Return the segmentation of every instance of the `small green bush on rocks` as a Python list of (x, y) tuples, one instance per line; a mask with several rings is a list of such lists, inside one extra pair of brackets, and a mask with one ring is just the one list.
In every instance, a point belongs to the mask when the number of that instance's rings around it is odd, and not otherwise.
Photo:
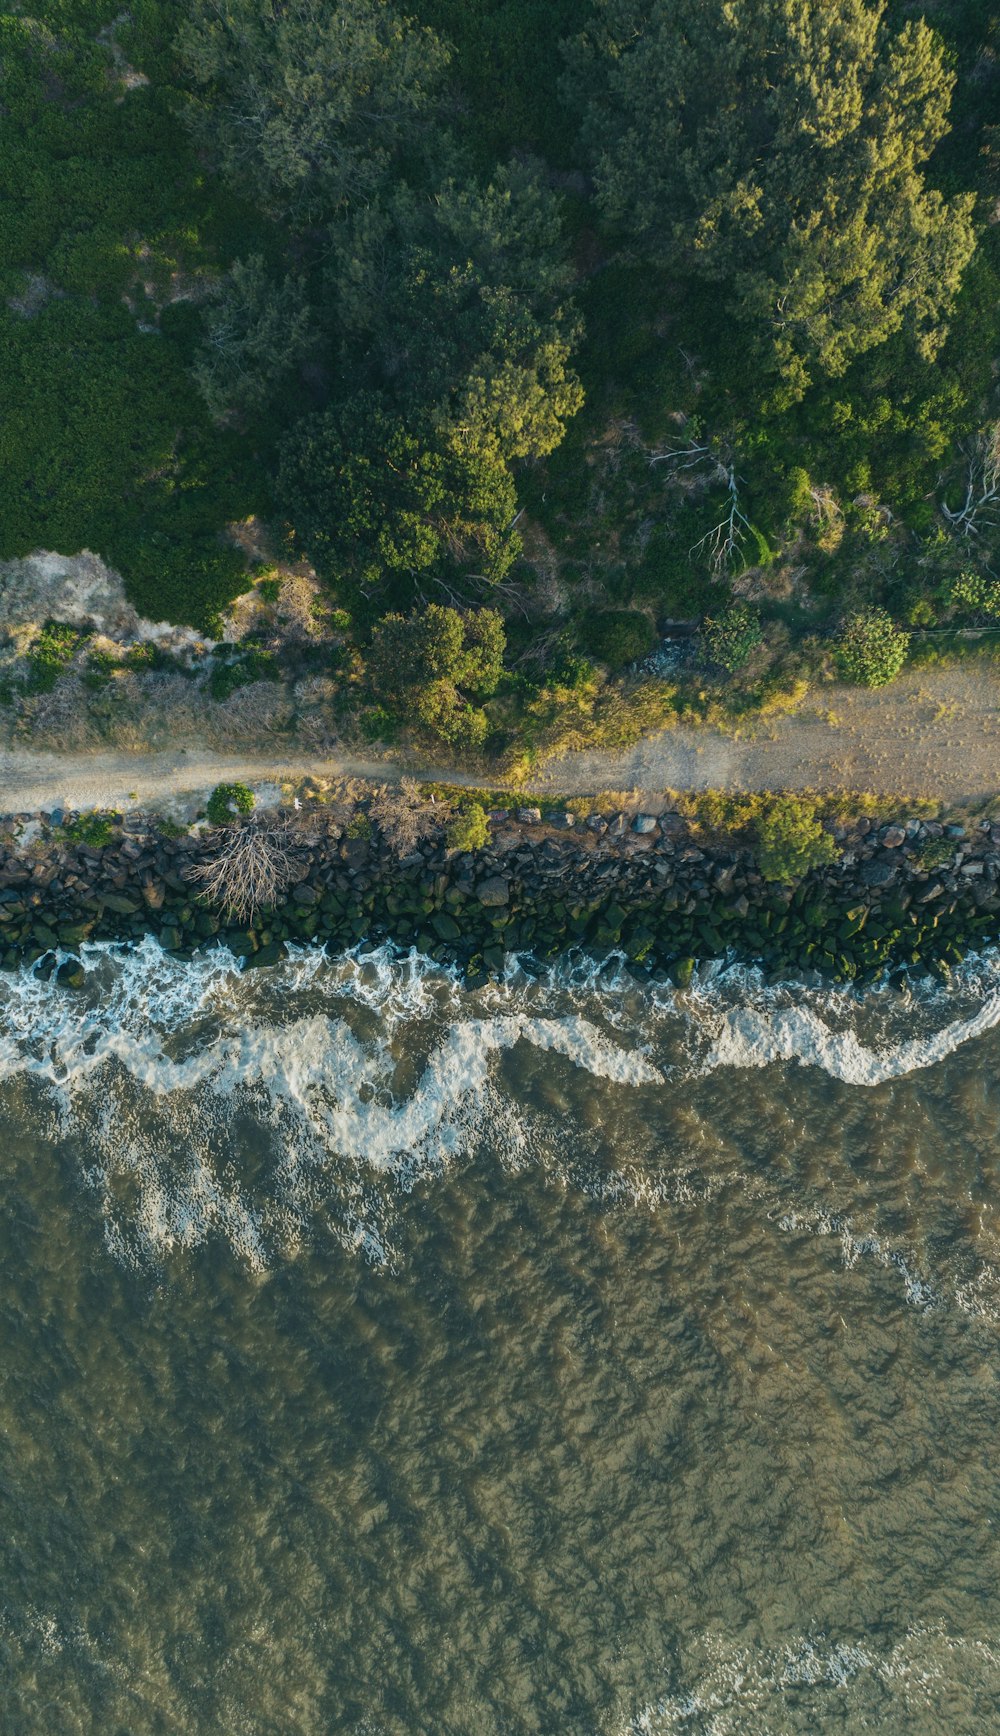
[(471, 800), (450, 821), (446, 834), (448, 849), (458, 852), (469, 852), (485, 847), (489, 840), (489, 827), (485, 811), (480, 803)]
[(217, 826), (229, 824), (238, 815), (245, 816), (252, 812), (255, 805), (254, 793), (243, 783), (219, 784), (213, 791), (207, 803), (207, 816), (211, 824)]
[(814, 803), (804, 798), (782, 796), (774, 800), (760, 817), (757, 826), (757, 856), (761, 872), (766, 880), (789, 882), (798, 879), (811, 870), (829, 863), (837, 854), (835, 840), (821, 826)]
[(121, 816), (118, 812), (101, 813), (93, 811), (78, 815), (76, 819), (66, 825), (65, 830), (67, 837), (92, 848), (103, 848), (111, 842), (116, 824), (120, 822)]

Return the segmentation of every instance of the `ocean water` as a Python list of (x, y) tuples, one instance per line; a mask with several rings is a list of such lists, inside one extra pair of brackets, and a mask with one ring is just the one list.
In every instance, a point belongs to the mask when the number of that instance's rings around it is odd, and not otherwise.
[(172, 961), (149, 940), (139, 948), (87, 947), (88, 987), (78, 994), (27, 974), (0, 982), (0, 1732), (12, 1736), (741, 1736), (836, 1732), (963, 1736), (1000, 1729), (1000, 959), (973, 960), (952, 982), (854, 993), (714, 969), (684, 993), (634, 983), (619, 964), (569, 963), (541, 977), (513, 963), (507, 981), (472, 992), (419, 956), (300, 954), (274, 971), (240, 974), (226, 958)]

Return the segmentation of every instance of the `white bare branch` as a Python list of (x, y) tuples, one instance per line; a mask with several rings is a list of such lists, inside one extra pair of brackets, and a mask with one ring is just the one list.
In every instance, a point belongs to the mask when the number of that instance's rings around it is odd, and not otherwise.
[(700, 539), (689, 552), (692, 556), (699, 553), (707, 555), (714, 571), (719, 572), (738, 555), (745, 540), (752, 527), (749, 520), (739, 507), (739, 480), (731, 464), (724, 473), (729, 494), (728, 509), (721, 520)]
[(981, 431), (966, 448), (967, 458), (966, 495), (962, 506), (953, 512), (943, 501), (940, 510), (954, 531), (965, 536), (977, 536), (983, 527), (1000, 525), (1000, 420)]
[(269, 823), (251, 822), (247, 825), (221, 828), (213, 835), (214, 853), (208, 861), (193, 865), (187, 871), (189, 880), (200, 882), (206, 898), (224, 914), (248, 926), (260, 910), (274, 906), (287, 890), (293, 878), (294, 869), (289, 850), (291, 840), (287, 828)]

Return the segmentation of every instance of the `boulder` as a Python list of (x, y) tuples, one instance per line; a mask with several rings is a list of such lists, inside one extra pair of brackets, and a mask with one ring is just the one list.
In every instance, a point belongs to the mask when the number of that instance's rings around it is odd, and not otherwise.
[(100, 895), (105, 906), (114, 913), (122, 915), (134, 915), (139, 913), (141, 906), (136, 900), (122, 893), (102, 891)]
[(865, 862), (862, 866), (860, 872), (860, 880), (866, 887), (878, 887), (890, 884), (896, 876), (896, 868), (890, 863), (873, 859)]
[(654, 816), (646, 814), (637, 814), (633, 822), (633, 830), (638, 834), (643, 835), (655, 832), (658, 823)]
[(493, 876), (479, 882), (476, 888), (476, 895), (483, 906), (496, 908), (507, 905), (509, 901), (509, 883), (503, 878), (499, 876)]
[(520, 824), (527, 825), (540, 824), (542, 817), (541, 810), (536, 807), (517, 808), (515, 817)]

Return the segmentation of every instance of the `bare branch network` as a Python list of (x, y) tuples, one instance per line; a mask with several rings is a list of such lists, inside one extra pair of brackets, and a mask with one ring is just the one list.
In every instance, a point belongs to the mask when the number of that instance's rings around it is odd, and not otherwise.
[(967, 446), (967, 485), (965, 502), (954, 512), (943, 501), (940, 510), (954, 531), (967, 536), (977, 536), (982, 527), (996, 527), (1000, 520), (1000, 420), (980, 432)]
[(728, 506), (722, 517), (689, 550), (689, 556), (702, 555), (708, 559), (714, 573), (718, 573), (740, 555), (744, 543), (752, 528), (749, 520), (741, 509), (739, 489), (742, 479), (737, 476), (732, 456), (721, 457), (709, 445), (690, 442), (686, 445), (670, 448), (650, 456), (650, 467), (660, 464), (669, 464), (674, 475), (687, 471), (702, 469), (706, 472), (706, 481), (725, 484), (728, 495)]
[(188, 879), (201, 883), (203, 894), (214, 907), (248, 927), (260, 910), (274, 906), (288, 889), (294, 876), (294, 865), (290, 853), (291, 839), (287, 828), (270, 822), (263, 823), (251, 821), (247, 825), (221, 828), (213, 838), (214, 853), (208, 861), (193, 865), (188, 871)]

